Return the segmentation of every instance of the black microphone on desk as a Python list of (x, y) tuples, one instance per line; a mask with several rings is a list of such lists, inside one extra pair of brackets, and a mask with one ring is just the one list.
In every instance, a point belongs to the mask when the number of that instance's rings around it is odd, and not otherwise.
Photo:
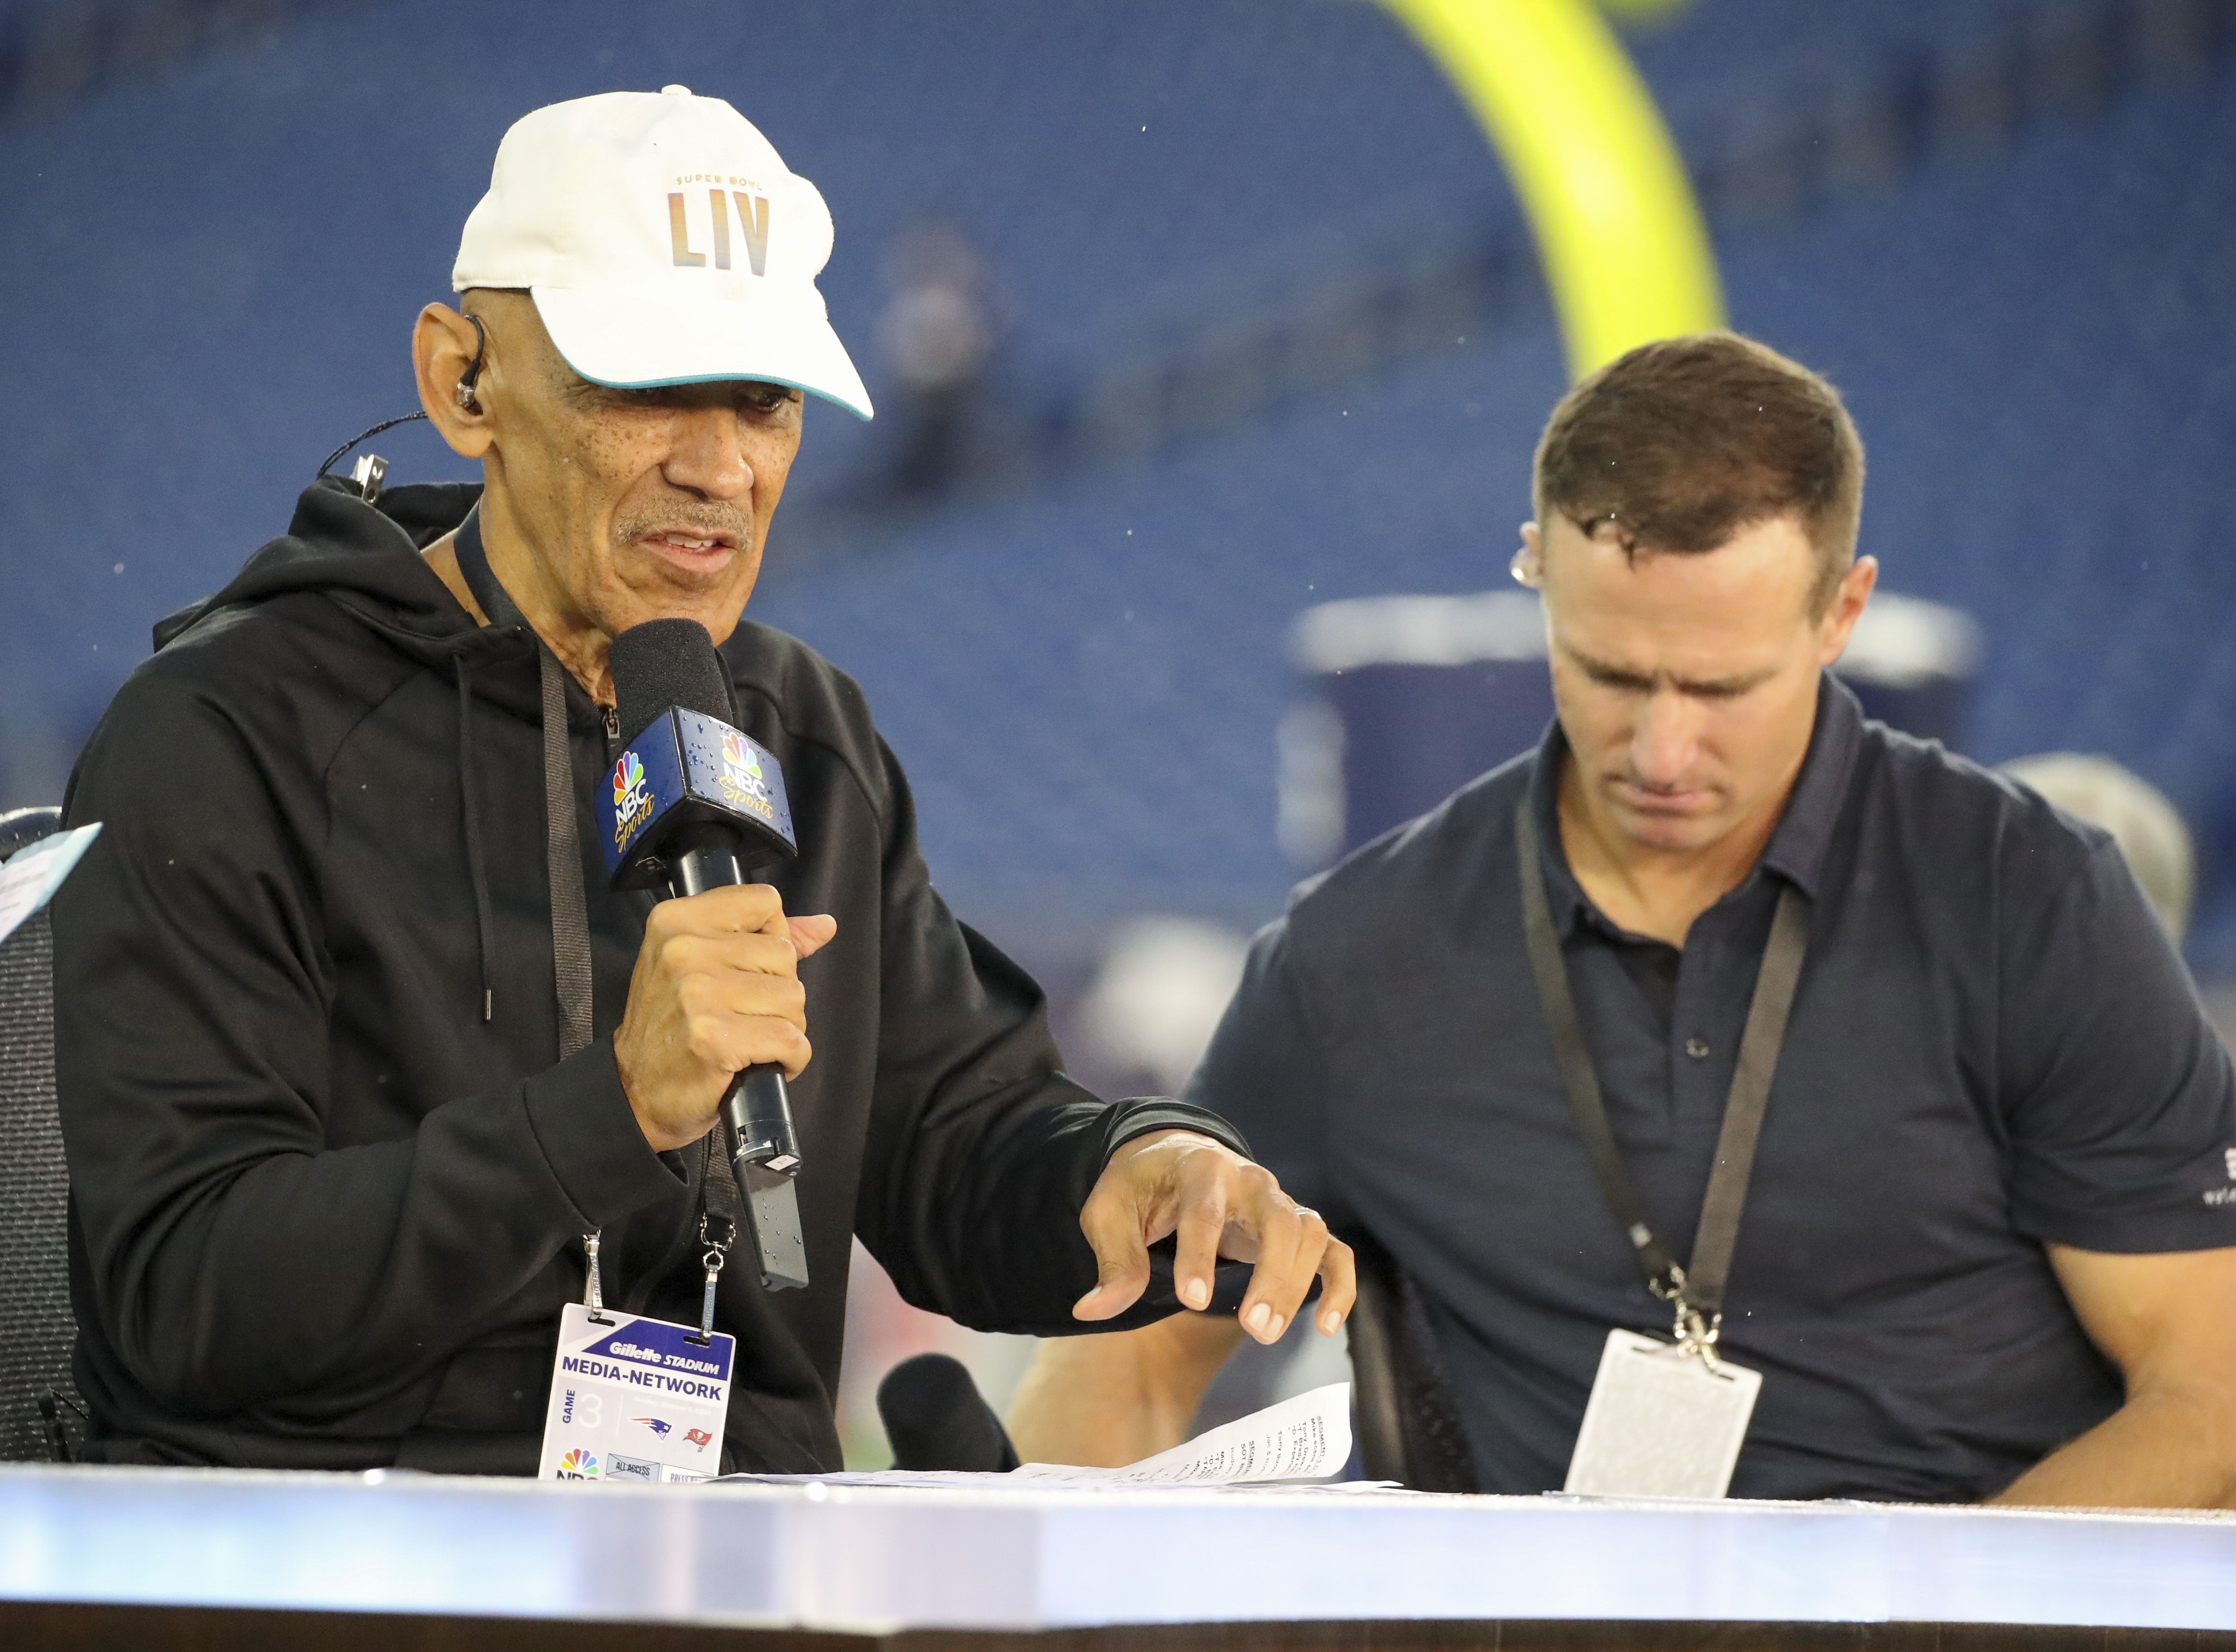
[(877, 1389), (877, 1407), (895, 1454), (895, 1467), (904, 1470), (1005, 1472), (1019, 1466), (1019, 1458), (1003, 1425), (978, 1392), (967, 1368), (947, 1354), (926, 1353), (906, 1359), (890, 1371)]
[[(728, 678), (707, 629), (694, 620), (678, 618), (645, 622), (615, 636), (608, 655), (625, 747), (597, 797), (607, 874), (615, 889), (653, 888), (675, 898), (747, 881), (747, 872), (794, 855), (796, 846), (781, 771), (773, 755), (736, 728)], [(731, 1134), (732, 1167), (754, 1241), (762, 1284), (768, 1289), (805, 1287), (809, 1280), (794, 1181), (802, 1163), (781, 1067), (760, 1063), (736, 1076), (720, 1107)]]

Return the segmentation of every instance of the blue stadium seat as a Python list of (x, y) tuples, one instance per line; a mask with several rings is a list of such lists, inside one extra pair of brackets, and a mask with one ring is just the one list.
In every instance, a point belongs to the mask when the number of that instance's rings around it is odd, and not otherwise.
[[(1019, 401), (1177, 336), (1228, 295), (1383, 256), (1426, 223), (1522, 235), (1495, 161), (1437, 74), (1378, 8), (1258, 0), (952, 0), (935, 9), (855, 0), (773, 10), (551, 0), (528, 32), (508, 10), (398, 0), (377, 8), (303, 5), (159, 72), (124, 69), (72, 103), (19, 109), (0, 124), (0, 346), (29, 396), (0, 409), (0, 547), (12, 647), (0, 652), (0, 803), (54, 786), (24, 755), (80, 739), (162, 612), (215, 586), (269, 533), (326, 446), (411, 403), (403, 341), (416, 306), (446, 294), (449, 253), (507, 121), (551, 98), (674, 80), (732, 96), (833, 201), (839, 248), (825, 287), (882, 397), (873, 342), (893, 232), (927, 213), (964, 223), (983, 246), (1013, 320), (999, 394)], [(1633, 49), (1709, 185), (1734, 323), (1825, 370), (1849, 392), (1873, 452), (1864, 541), (1896, 588), (1972, 613), (1986, 639), (1967, 745), (1983, 760), (2079, 745), (2105, 751), (2167, 790), (2201, 833), (2207, 878), (2192, 951), (2201, 969), (2236, 971), (2236, 561), (2220, 549), (2220, 480), (2236, 438), (2236, 85), (2227, 72), (2139, 71), (2099, 109), (2055, 89), (2059, 43), (2147, 17), (2221, 17), (2220, 0), (1885, 0), (1867, 8), (1705, 0)], [(1529, 447), (1565, 376), (1550, 316), (1530, 302), (1499, 324), (1194, 442), (1005, 497), (970, 497), (896, 528), (813, 514), (858, 490), (883, 432), (818, 409), (754, 615), (797, 630), (860, 675), (918, 783), (927, 843), (944, 882), (1169, 907), (1196, 898), (1272, 911), (1289, 876), (1274, 839), (1274, 733), (1290, 692), (1286, 636), (1299, 609), (1336, 597), (1494, 587), (1527, 507)], [(1862, 86), (1908, 85), (1917, 87), (1913, 165), (1880, 187), (1829, 193), (1818, 177), (1782, 216), (1739, 162)], [(396, 477), (461, 472), (424, 434), (382, 438)]]

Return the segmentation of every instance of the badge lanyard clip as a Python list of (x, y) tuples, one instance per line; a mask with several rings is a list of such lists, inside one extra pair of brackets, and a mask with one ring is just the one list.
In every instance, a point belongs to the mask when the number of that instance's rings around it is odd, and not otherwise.
[(1720, 1310), (1706, 1314), (1688, 1300), (1686, 1293), (1686, 1276), (1682, 1267), (1672, 1261), (1665, 1274), (1647, 1280), (1649, 1292), (1672, 1307), (1674, 1318), (1672, 1337), (1681, 1353), (1699, 1357), (1710, 1372), (1720, 1371), (1721, 1366), (1716, 1352), (1722, 1315)]
[(712, 1344), (718, 1280), (736, 1234), (736, 1222), (726, 1215), (702, 1209), (698, 1231), (702, 1250), (702, 1266), (705, 1270), (700, 1335), (687, 1339), (703, 1346)]
[(1576, 1010), (1547, 899), (1537, 823), (1527, 795), (1515, 813), (1523, 925), (1531, 965), (1570, 1108), (1606, 1203), (1630, 1241), (1651, 1294), (1672, 1307), (1676, 1346), (1715, 1372), (1724, 1294), (1767, 1101), (1807, 946), (1809, 899), (1790, 883), (1780, 892), (1744, 1031), (1688, 1272), (1654, 1234), (1616, 1144)]
[(594, 1323), (612, 1323), (602, 1311), (602, 1271), (601, 1263), (602, 1230), (594, 1230), (582, 1234), (586, 1271), (583, 1304), (590, 1312)]

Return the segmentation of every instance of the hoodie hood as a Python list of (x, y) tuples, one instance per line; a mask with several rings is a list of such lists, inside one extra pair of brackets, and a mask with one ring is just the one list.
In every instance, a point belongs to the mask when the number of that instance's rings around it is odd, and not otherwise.
[[(491, 949), (493, 921), (476, 774), (477, 766), (472, 731), (476, 667), (520, 651), (527, 629), (518, 624), (479, 627), (425, 561), (422, 550), (466, 520), (483, 490), (472, 484), (408, 484), (381, 493), (378, 506), (361, 497), (354, 484), (323, 473), (300, 495), (288, 533), (260, 547), (225, 589), (158, 622), (153, 631), (157, 653), (188, 634), (207, 617), (300, 593), (322, 595), (420, 666), (447, 670), (457, 693), (457, 766), (464, 851), (470, 873), (479, 951), (479, 1003), (484, 1023), (495, 1013)], [(568, 725), (565, 695), (523, 701), (501, 690), (488, 696), (525, 720), (542, 721), (558, 705), (562, 730)], [(563, 797), (569, 782), (562, 760), (555, 776), (553, 752), (546, 747), (547, 781)]]
[(414, 657), (431, 665), (447, 658), (476, 635), (477, 626), (418, 553), (460, 524), (482, 495), (480, 484), (463, 483), (404, 484), (385, 490), (375, 505), (364, 501), (345, 478), (326, 475), (302, 492), (286, 534), (260, 547), (224, 589), (161, 620), (154, 629), (154, 646), (160, 651), (220, 609), (248, 606), (283, 595), (310, 590), (324, 593)]

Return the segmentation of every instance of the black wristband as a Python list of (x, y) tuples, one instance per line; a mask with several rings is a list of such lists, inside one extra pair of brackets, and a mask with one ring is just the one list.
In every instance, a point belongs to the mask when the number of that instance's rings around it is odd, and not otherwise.
[(1246, 1138), (1232, 1124), (1208, 1109), (1169, 1097), (1148, 1096), (1122, 1099), (1111, 1104), (1104, 1117), (1098, 1169), (1108, 1163), (1115, 1152), (1127, 1142), (1146, 1134), (1169, 1129), (1183, 1129), (1210, 1137), (1246, 1159), (1253, 1156)]

